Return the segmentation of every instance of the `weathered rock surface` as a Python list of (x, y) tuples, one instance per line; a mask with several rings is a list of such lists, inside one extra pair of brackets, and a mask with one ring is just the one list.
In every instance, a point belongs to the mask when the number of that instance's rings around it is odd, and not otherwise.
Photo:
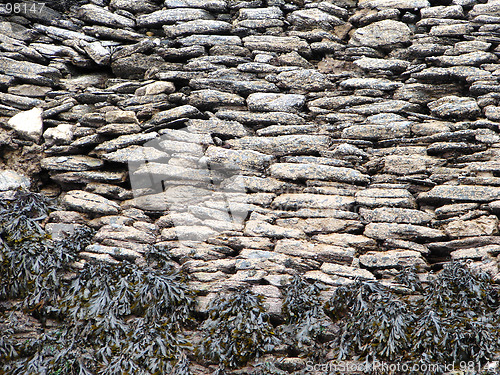
[(87, 225), (98, 232), (92, 244), (79, 254), (79, 266), (86, 261), (120, 262), (126, 260), (141, 264), (149, 245), (156, 245), (191, 275), (191, 282), (205, 302), (216, 294), (248, 283), (265, 296), (269, 310), (280, 314), (283, 283), (287, 283), (295, 272), (326, 285), (325, 295), (357, 278), (393, 280), (395, 269), (416, 265), (420, 273), (449, 259), (472, 259), (498, 278), (500, 177), (498, 122), (500, 118), (499, 51), (500, 9), (495, 1), (454, 0), (446, 3), (423, 0), (344, 0), (309, 2), (294, 0), (167, 0), (163, 1), (95, 0), (70, 7), (50, 0), (39, 13), (0, 14), (0, 189), (3, 197), (30, 184), (60, 201), (62, 209), (48, 218), (47, 228), (53, 230), (56, 224)]

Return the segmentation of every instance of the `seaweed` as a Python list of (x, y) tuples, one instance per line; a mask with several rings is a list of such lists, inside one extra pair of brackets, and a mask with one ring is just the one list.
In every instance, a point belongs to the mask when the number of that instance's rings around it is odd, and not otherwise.
[(280, 342), (274, 328), (269, 322), (269, 318), (265, 311), (262, 301), (263, 297), (255, 294), (245, 288), (228, 295), (217, 295), (210, 303), (208, 307), (208, 318), (202, 325), (202, 342), (197, 348), (198, 356), (207, 360), (219, 363), (231, 368), (245, 365), (249, 360), (271, 351)]
[(397, 294), (376, 281), (358, 281), (349, 286), (339, 287), (331, 298), (325, 305), (325, 313), (340, 326), (341, 333), (334, 343), (338, 347), (337, 352), (339, 360), (358, 356), (369, 365), (371, 361), (378, 360), (428, 364), (459, 363), (473, 362), (481, 365), (492, 359), (499, 348), (500, 335), (498, 310), (499, 298), (498, 290), (489, 275), (483, 272), (471, 269), (465, 262), (453, 262), (446, 265), (440, 273), (429, 281), (428, 286), (422, 287), (411, 274), (413, 270), (405, 270), (396, 278), (415, 292), (420, 290), (421, 293), (413, 296)]
[(321, 343), (325, 331), (331, 322), (325, 314), (323, 310), (322, 303), (319, 297), (320, 292), (323, 288), (320, 284), (316, 283), (311, 284), (307, 282), (300, 276), (295, 276), (292, 280), (290, 284), (286, 286), (284, 292), (285, 296), (283, 306), (283, 312), (286, 320), (286, 324), (282, 326), (280, 332), (285, 341), (292, 350), (299, 350), (302, 355), (320, 357), (324, 356)]

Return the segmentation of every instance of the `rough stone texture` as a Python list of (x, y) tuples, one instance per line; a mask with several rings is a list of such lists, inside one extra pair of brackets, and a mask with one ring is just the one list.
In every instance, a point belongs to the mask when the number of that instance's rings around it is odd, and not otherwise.
[(389, 47), (389, 46), (401, 43), (409, 43), (412, 33), (409, 27), (404, 23), (392, 20), (382, 20), (356, 30), (352, 35), (350, 40), (350, 44), (357, 46), (382, 47)]
[[(393, 283), (395, 270), (407, 265), (416, 265), (423, 281), (429, 266), (437, 270), (449, 259), (471, 259), (499, 280), (500, 162), (498, 123), (500, 118), (499, 49), (500, 8), (496, 1), (358, 0), (313, 1), (287, 0), (167, 0), (163, 1), (95, 0), (71, 7), (50, 0), (40, 13), (0, 15), (0, 188), (3, 199), (31, 181), (32, 187), (53, 197), (62, 204), (47, 220), (47, 230), (59, 224), (87, 225), (98, 232), (91, 245), (79, 254), (78, 267), (89, 261), (141, 263), (150, 244), (170, 254), (177, 267), (185, 269), (203, 301), (247, 283), (264, 296), (269, 310), (280, 315), (283, 285), (296, 273), (326, 285), (321, 298), (329, 296), (335, 287), (352, 284), (356, 277)], [(206, 304), (196, 307), (205, 314)]]
[(119, 213), (120, 209), (119, 205), (98, 195), (86, 192), (74, 190), (69, 192), (63, 197), (62, 204), (65, 208), (80, 212), (98, 215), (115, 215)]
[(475, 100), (471, 98), (467, 98), (454, 96), (448, 96), (439, 99), (428, 104), (429, 108), (433, 114), (439, 117), (448, 118), (474, 118), (480, 113), (480, 109)]
[(27, 139), (35, 142), (39, 141), (42, 135), (43, 130), (42, 109), (38, 108), (34, 108), (28, 111), (21, 112), (17, 114), (8, 120), (7, 125), (13, 129), (21, 136)]
[(16, 190), (20, 188), (29, 189), (31, 184), (28, 178), (14, 171), (10, 170), (0, 170), (0, 191)]

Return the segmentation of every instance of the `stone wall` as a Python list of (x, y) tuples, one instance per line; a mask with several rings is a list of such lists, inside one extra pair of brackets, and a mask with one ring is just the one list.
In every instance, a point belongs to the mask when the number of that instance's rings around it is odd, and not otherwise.
[(424, 280), (429, 272), (454, 259), (469, 259), (498, 278), (500, 192), (499, 105), (500, 3), (496, 1), (356, 0), (303, 1), (299, 0), (149, 0), (96, 0), (46, 3), (30, 2), (20, 9), (0, 8), (0, 168), (0, 191), (30, 184), (22, 174), (31, 178), (32, 187), (59, 199), (62, 209), (51, 214), (47, 228), (55, 232), (64, 224), (87, 225), (95, 229), (95, 242), (80, 254), (82, 263), (89, 260), (140, 262), (151, 244), (168, 253), (192, 276), (192, 286), (199, 290), (201, 311), (213, 294), (247, 284), (266, 297), (270, 312), (280, 313), (280, 287), (295, 273), (325, 283), (331, 289), (357, 278), (390, 281), (397, 268), (415, 265)]

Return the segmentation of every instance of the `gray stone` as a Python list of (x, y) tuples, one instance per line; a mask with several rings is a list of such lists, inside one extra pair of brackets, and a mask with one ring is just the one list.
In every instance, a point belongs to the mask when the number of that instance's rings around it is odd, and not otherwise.
[(95, 244), (93, 244), (86, 247), (85, 250), (86, 253), (105, 254), (109, 255), (114, 258), (118, 260), (129, 260), (133, 261), (137, 259), (142, 257), (141, 253), (134, 250), (128, 249), (122, 247), (110, 246), (106, 246)]
[(414, 209), (384, 207), (380, 207), (373, 210), (360, 209), (360, 214), (363, 219), (369, 222), (403, 223), (420, 225), (424, 225), (431, 221), (434, 217), (434, 215), (429, 213)]
[(55, 127), (47, 129), (43, 134), (43, 136), (47, 144), (68, 144), (73, 140), (74, 131), (76, 126), (71, 124), (61, 124)]
[(161, 64), (165, 62), (160, 56), (152, 55), (146, 55), (139, 53), (135, 53), (129, 56), (117, 59), (112, 59), (111, 67), (113, 72), (116, 76), (125, 78), (126, 79), (143, 79), (144, 75), (148, 69)]
[(291, 94), (258, 93), (257, 93), (248, 96), (247, 101), (248, 107), (251, 111), (274, 112), (300, 112), (306, 101), (305, 95)]
[(195, 107), (191, 105), (184, 105), (156, 113), (151, 119), (151, 123), (155, 125), (163, 123), (168, 122), (181, 118), (186, 118), (201, 117), (202, 115), (200, 111)]
[(81, 6), (78, 10), (77, 16), (81, 19), (89, 22), (106, 26), (121, 28), (125, 28), (129, 27), (131, 28), (135, 27), (135, 23), (132, 19), (108, 11), (103, 8), (97, 6), (93, 4), (86, 4)]
[(178, 23), (174, 25), (168, 26), (164, 26), (163, 29), (167, 37), (174, 38), (185, 35), (200, 34), (225, 34), (231, 31), (232, 27), (230, 23), (223, 21), (210, 20), (196, 20), (185, 22)]
[(444, 160), (432, 157), (416, 155), (389, 155), (384, 157), (384, 172), (397, 175), (407, 175), (421, 173), (426, 173), (444, 164)]
[(324, 263), (321, 267), (321, 271), (327, 274), (332, 275), (336, 275), (344, 277), (353, 278), (357, 278), (363, 280), (375, 280), (375, 276), (369, 271), (364, 269), (343, 265), (332, 263)]
[(487, 119), (488, 119), (492, 121), (500, 121), (500, 107), (495, 106), (491, 105), (484, 108), (484, 113)]
[(354, 64), (364, 70), (369, 72), (377, 70), (384, 70), (398, 72), (402, 72), (406, 70), (410, 64), (408, 61), (397, 59), (383, 59), (377, 58), (361, 57), (363, 58), (354, 61)]
[(0, 191), (15, 190), (21, 188), (25, 189), (29, 189), (31, 184), (29, 178), (17, 173), (12, 170), (0, 170)]
[(490, 257), (492, 249), (496, 254), (499, 250), (499, 245), (489, 245), (491, 246), (486, 246), (478, 248), (462, 249), (454, 251), (450, 253), (451, 259), (460, 261), (461, 260), (471, 259), (478, 260)]
[(426, 0), (359, 0), (358, 5), (362, 8), (369, 8), (381, 10), (389, 8), (390, 9), (396, 8), (397, 9), (404, 9), (413, 10), (430, 7), (432, 5)]
[(422, 226), (410, 224), (386, 223), (370, 223), (365, 228), (364, 235), (371, 238), (382, 240), (392, 238), (392, 239), (415, 240), (415, 239), (422, 240), (441, 240), (446, 238), (446, 235), (443, 231)]
[(121, 172), (101, 171), (93, 170), (95, 171), (89, 171), (67, 172), (63, 173), (51, 174), (51, 179), (60, 183), (61, 184), (78, 184), (95, 182), (99, 182), (113, 184), (121, 184), (126, 181), (127, 175), (126, 171)]
[(303, 240), (298, 240), (284, 239), (277, 242), (274, 249), (275, 252), (292, 256), (317, 260), (327, 262), (336, 262), (351, 263), (355, 254), (355, 249), (347, 247), (311, 243)]
[(278, 88), (275, 84), (262, 80), (229, 79), (221, 78), (199, 78), (190, 80), (190, 86), (197, 90), (206, 89), (213, 89), (223, 91), (229, 91), (240, 95), (245, 96), (255, 92), (279, 92)]
[(112, 110), (114, 111), (108, 111), (105, 115), (105, 119), (107, 123), (138, 123), (138, 120), (134, 112), (132, 111)]
[(158, 133), (154, 132), (150, 132), (148, 133), (127, 135), (123, 135), (109, 141), (104, 142), (98, 145), (93, 151), (100, 152), (110, 152), (133, 145), (137, 145), (145, 143), (154, 139), (158, 137)]
[[(132, 199), (133, 195), (132, 191), (126, 189), (120, 186), (95, 182), (91, 182), (85, 187), (85, 191), (103, 196), (109, 199), (121, 200)], [(127, 219), (122, 224), (128, 225), (132, 219)], [(112, 224), (115, 222), (105, 222), (103, 221), (99, 223), (106, 224)]]
[(114, 202), (95, 194), (77, 190), (66, 192), (62, 200), (62, 205), (67, 209), (79, 212), (97, 215), (115, 215), (119, 213), (120, 209), (119, 205)]
[(42, 168), (52, 171), (82, 171), (100, 168), (103, 164), (102, 160), (86, 156), (74, 156), (70, 155), (68, 156), (62, 156), (46, 157), (41, 160), (41, 164)]
[(278, 191), (282, 189), (286, 186), (286, 183), (280, 181), (272, 178), (265, 178), (253, 176), (249, 176), (237, 175), (225, 180), (220, 186), (226, 191), (230, 191), (267, 192), (274, 192)]
[(287, 20), (297, 28), (299, 29), (318, 28), (322, 28), (326, 30), (333, 30), (335, 26), (341, 25), (345, 22), (333, 15), (323, 11), (317, 8), (313, 8), (309, 9), (298, 10), (293, 12), (288, 15)]
[(245, 47), (251, 50), (254, 50), (283, 53), (293, 51), (295, 51), (301, 54), (310, 54), (310, 48), (307, 42), (299, 37), (293, 36), (288, 37), (280, 36), (257, 35), (253, 36), (249, 36), (242, 39)]
[(135, 91), (134, 95), (140, 96), (145, 95), (156, 95), (166, 93), (164, 94), (169, 94), (175, 92), (175, 86), (173, 83), (164, 81), (157, 81), (144, 86), (139, 88)]
[(305, 120), (297, 114), (285, 112), (268, 112), (264, 113), (243, 111), (227, 110), (222, 110), (217, 112), (216, 116), (221, 119), (225, 120), (234, 121), (247, 125), (263, 125), (284, 124), (288, 124), (292, 125), (297, 124), (301, 124), (305, 122)]
[(430, 29), (429, 35), (433, 36), (446, 37), (457, 37), (469, 34), (473, 31), (473, 27), (468, 24), (457, 23), (453, 24), (449, 24), (439, 25), (432, 26), (431, 31)]
[(302, 208), (325, 209), (336, 209), (350, 211), (355, 203), (354, 197), (346, 196), (311, 194), (304, 193), (302, 194), (283, 194), (277, 197), (273, 200), (272, 207), (279, 210), (297, 210)]
[(28, 111), (18, 113), (7, 121), (7, 126), (15, 130), (21, 137), (25, 138), (34, 142), (39, 142), (42, 135), (43, 130), (42, 109), (35, 107)]
[(333, 233), (329, 234), (320, 234), (313, 236), (313, 240), (324, 243), (340, 246), (347, 246), (356, 248), (362, 250), (375, 250), (377, 247), (377, 243), (374, 239), (361, 235), (357, 235), (345, 233)]
[(429, 7), (421, 9), (420, 13), (422, 18), (456, 18), (460, 19), (464, 17), (463, 7), (459, 5), (453, 5), (451, 6), (437, 6)]
[(189, 128), (196, 132), (207, 134), (219, 135), (233, 137), (243, 137), (248, 135), (248, 130), (240, 123), (236, 121), (227, 121), (223, 120), (213, 117), (208, 120), (190, 119), (187, 123)]
[(346, 96), (326, 96), (315, 99), (308, 102), (308, 106), (311, 111), (320, 112), (315, 108), (333, 110), (343, 108), (349, 106), (353, 106), (367, 103), (371, 103), (376, 102), (382, 100), (379, 98), (375, 98), (367, 96), (350, 95)]
[(31, 109), (35, 107), (41, 106), (43, 103), (40, 99), (32, 98), (27, 97), (18, 95), (14, 95), (6, 93), (0, 93), (0, 103), (5, 105), (24, 110)]
[(277, 156), (291, 155), (298, 154), (302, 155), (313, 154), (327, 150), (330, 144), (330, 138), (326, 136), (300, 135), (283, 135), (285, 136), (269, 137), (245, 137), (237, 139), (229, 140), (228, 144), (237, 149), (252, 149), (267, 154), (271, 154)]
[(356, 46), (367, 46), (375, 48), (380, 47), (387, 47), (401, 43), (407, 43), (410, 41), (412, 33), (409, 27), (405, 24), (401, 22), (392, 20), (382, 20), (356, 30), (352, 35), (349, 44)]
[(271, 166), (269, 171), (272, 177), (280, 179), (302, 180), (311, 179), (343, 182), (362, 185), (366, 184), (370, 181), (369, 177), (354, 169), (348, 168), (336, 167), (325, 165), (298, 163), (276, 163)]
[(102, 155), (102, 158), (108, 161), (122, 163), (136, 162), (155, 161), (168, 158), (170, 155), (153, 147), (146, 147), (134, 145), (113, 152), (107, 153)]
[(394, 90), (403, 86), (402, 82), (395, 82), (391, 80), (378, 78), (352, 78), (341, 82), (340, 85), (342, 88), (351, 89), (371, 89), (387, 91)]
[(416, 203), (414, 198), (408, 190), (404, 189), (392, 189), (372, 188), (368, 188), (370, 189), (362, 190), (356, 193), (356, 204), (369, 207), (386, 207), (409, 208), (416, 208)]
[(305, 219), (294, 217), (290, 217), (292, 218), (277, 219), (275, 224), (282, 227), (299, 229), (309, 235), (322, 233), (345, 232), (357, 232), (363, 229), (363, 224), (356, 220), (348, 220), (333, 218), (305, 218)]
[(182, 8), (176, 8), (170, 9), (161, 10), (148, 14), (138, 16), (136, 21), (138, 27), (154, 27), (161, 26), (165, 24), (172, 24), (177, 22), (199, 20), (212, 20), (213, 18), (210, 13), (202, 9)]
[(360, 256), (360, 262), (364, 267), (371, 268), (391, 268), (414, 267), (418, 269), (427, 269), (428, 267), (427, 263), (422, 257), (421, 253), (417, 251), (407, 250), (389, 250), (391, 251), (377, 252), (369, 252), (366, 254)]
[(368, 116), (383, 113), (397, 113), (412, 112), (416, 112), (420, 111), (420, 106), (406, 101), (400, 100), (385, 100), (380, 102), (369, 104), (365, 104), (343, 109), (340, 112), (354, 113)]
[(52, 87), (34, 85), (26, 84), (21, 85), (9, 85), (8, 92), (9, 94), (22, 96), (33, 97), (45, 97), (48, 92), (52, 91)]
[(100, 42), (93, 42), (89, 43), (84, 41), (80, 41), (80, 45), (92, 60), (99, 65), (109, 65), (111, 56), (110, 50), (102, 45)]
[(204, 46), (211, 47), (220, 45), (222, 46), (226, 45), (230, 45), (241, 46), (242, 44), (241, 38), (239, 36), (231, 35), (209, 35), (202, 34), (198, 35), (190, 35), (190, 36), (178, 39), (179, 43), (184, 46)]
[(199, 8), (204, 9), (208, 11), (215, 12), (224, 12), (227, 8), (227, 0), (165, 0), (164, 6), (168, 8)]
[(210, 146), (205, 153), (205, 157), (207, 158), (207, 162), (210, 167), (220, 167), (239, 170), (248, 168), (253, 169), (262, 170), (266, 168), (270, 163), (274, 161), (274, 156), (263, 154), (259, 152), (251, 150), (232, 150), (214, 146)]
[(59, 70), (53, 67), (46, 66), (26, 61), (19, 61), (11, 59), (6, 57), (0, 56), (0, 72), (9, 76), (17, 77), (22, 78), (26, 77), (30, 77), (36, 80), (38, 76), (44, 78), (48, 78), (51, 80), (57, 80), (62, 76)]
[(342, 132), (342, 138), (351, 139), (378, 140), (409, 137), (411, 128), (409, 122), (395, 123), (390, 123), (386, 125), (373, 125), (369, 124), (363, 125), (356, 125), (345, 128)]
[(479, 66), (483, 64), (491, 63), (495, 63), (499, 60), (496, 55), (490, 52), (478, 51), (454, 56), (445, 56), (429, 57), (427, 58), (428, 62), (433, 63), (439, 66), (443, 67), (466, 66)]
[(99, 128), (97, 131), (98, 134), (109, 135), (115, 135), (135, 134), (141, 132), (141, 127), (137, 124), (123, 123), (125, 124), (108, 124)]
[(116, 41), (127, 42), (139, 42), (145, 38), (142, 34), (125, 29), (117, 29), (104, 26), (92, 25), (94, 26), (85, 26), (81, 29), (87, 34), (92, 35), (95, 37), (87, 37), (91, 39), (91, 41), (96, 39), (95, 38), (104, 38)]
[(133, 173), (133, 177), (138, 179), (147, 178), (153, 178), (158, 181), (162, 180), (165, 181), (176, 181), (183, 180), (197, 182), (210, 182), (215, 177), (209, 170), (188, 168), (167, 164), (155, 162), (150, 162), (140, 165)]
[(140, 1), (120, 0), (111, 0), (109, 5), (111, 9), (120, 9), (128, 11), (134, 13), (149, 13), (153, 12), (156, 8), (155, 4), (147, 0)]
[(155, 240), (155, 235), (153, 234), (142, 231), (133, 227), (122, 225), (112, 224), (114, 225), (106, 225), (100, 228), (98, 232), (95, 234), (94, 239), (99, 242), (102, 242), (107, 239), (111, 239), (127, 241), (138, 243), (153, 244)]
[(283, 87), (290, 89), (295, 89), (303, 91), (322, 91), (333, 87), (332, 83), (327, 77), (327, 76), (313, 69), (301, 69), (297, 70), (294, 70), (278, 74), (277, 79)]
[(403, 100), (422, 105), (427, 105), (427, 103), (448, 95), (460, 95), (461, 93), (460, 89), (454, 84), (439, 84), (433, 83), (432, 85), (420, 83), (413, 83), (409, 84), (406, 84), (395, 91), (393, 98), (399, 100)]
[(251, 220), (246, 223), (244, 231), (245, 235), (255, 236), (259, 236), (278, 239), (283, 238), (291, 238), (298, 239), (305, 238), (304, 232), (300, 230), (291, 228), (285, 228), (275, 225), (273, 225), (264, 221)]
[(211, 109), (222, 106), (241, 106), (245, 105), (245, 99), (239, 95), (221, 91), (208, 89), (191, 92), (190, 96), (188, 98), (188, 103), (193, 106), (202, 109)]
[(460, 119), (467, 118), (474, 118), (480, 114), (480, 109), (476, 102), (473, 98), (467, 97), (447, 96), (442, 98), (428, 104), (429, 108), (434, 115), (445, 118), (456, 118)]
[(489, 216), (483, 216), (476, 219), (470, 220), (460, 220), (462, 219), (455, 220), (445, 225), (443, 229), (447, 235), (451, 238), (471, 237), (482, 236), (490, 236), (498, 233), (498, 218), (494, 214)]
[(481, 15), (496, 16), (500, 16), (500, 4), (494, 1), (491, 1), (485, 4), (475, 4), (473, 8), (470, 12), (470, 16), (474, 17), (477, 16)]

